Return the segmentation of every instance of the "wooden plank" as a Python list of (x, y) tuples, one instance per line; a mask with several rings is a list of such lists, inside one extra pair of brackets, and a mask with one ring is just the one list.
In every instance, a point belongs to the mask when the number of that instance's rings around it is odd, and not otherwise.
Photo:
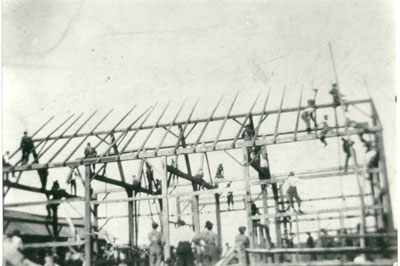
[(225, 125), (228, 118), (233, 108), (239, 94), (239, 91), (235, 96), (228, 110), (227, 114), (226, 114), (221, 126), (219, 129), (219, 130), (212, 145), (213, 145), (214, 149), (218, 141)]
[[(36, 136), (45, 126), (49, 124), (50, 121), (54, 119), (55, 116), (53, 116), (48, 120), (31, 135), (31, 138), (35, 138), (33, 137)], [(9, 157), (9, 159), (13, 158), (21, 149), (19, 146), (18, 149), (13, 152)]]
[[(298, 131), (299, 121), (301, 109), (302, 98), (303, 92), (303, 87), (302, 85), (301, 89), (299, 102), (297, 114), (295, 127), (294, 134), (294, 139), (296, 142), (297, 138), (297, 135)], [(337, 127), (337, 131), (338, 129), (338, 125), (336, 125)]]
[(57, 242), (53, 242), (35, 243), (28, 243), (23, 245), (23, 249), (42, 248), (44, 248), (65, 247), (80, 246), (84, 244), (86, 242), (82, 240), (83, 241), (73, 241)]
[(218, 194), (214, 194), (215, 198), (215, 208), (216, 222), (217, 230), (218, 244), (218, 248), (221, 252), (223, 248), (222, 245), (222, 231), (221, 218), (220, 199), (220, 195)]
[[(48, 161), (48, 163), (49, 163), (55, 159), (59, 154), (69, 143), (73, 138), (72, 136), (71, 138), (67, 139), (67, 140), (62, 146)], [(92, 113), (84, 123), (75, 131), (74, 136), (79, 133), (79, 132), (91, 119), (96, 113), (98, 111), (96, 111)]]
[[(319, 210), (307, 212), (303, 214), (298, 214), (291, 212), (274, 214), (262, 215), (251, 216), (253, 220), (269, 218), (275, 218), (291, 216), (297, 216), (295, 215), (301, 216), (312, 215), (316, 214), (329, 213), (333, 213), (341, 211), (345, 212), (348, 211), (352, 211), (359, 210), (359, 207), (349, 207), (345, 208), (339, 208), (333, 209)], [(372, 206), (365, 206), (365, 210), (370, 209), (374, 210), (375, 209), (382, 209), (383, 207), (384, 206), (374, 205)]]
[(212, 112), (206, 122), (204, 126), (193, 147), (193, 150), (195, 150), (201, 139), (208, 125), (213, 118), (214, 115), (221, 102), (223, 98), (223, 96), (221, 96), (221, 97), (212, 111)]
[[(225, 150), (223, 151), (237, 163), (241, 166), (243, 166), (243, 164), (231, 154), (227, 151)], [(243, 180), (239, 180), (237, 181), (241, 181)]]
[(164, 257), (166, 261), (170, 256), (170, 242), (169, 221), (169, 212), (168, 191), (168, 172), (166, 167), (167, 165), (167, 156), (163, 157), (163, 164), (165, 168), (163, 169), (162, 182), (162, 207), (163, 227), (163, 231), (164, 237), (166, 242), (164, 246)]
[(138, 192), (143, 192), (149, 194), (153, 194), (153, 192), (152, 192), (147, 189), (141, 187), (137, 187), (133, 185), (117, 180), (103, 176), (97, 175), (92, 178), (95, 180), (100, 181), (109, 184), (122, 187), (126, 189), (132, 190)]
[(362, 253), (366, 252), (371, 253), (378, 253), (382, 252), (382, 248), (373, 248), (351, 247), (342, 247), (322, 248), (317, 247), (313, 248), (287, 248), (265, 249), (246, 249), (247, 252), (251, 253), (274, 254), (280, 254), (303, 253), (309, 254), (314, 253), (348, 253), (346, 252), (355, 253)]
[(277, 119), (274, 131), (273, 139), (273, 143), (276, 143), (276, 139), (278, 135), (279, 124), (280, 122), (280, 117), (282, 112), (282, 108), (284, 100), (285, 93), (286, 89), (286, 87), (284, 87), (284, 88), (280, 104), (279, 110), (277, 115)]

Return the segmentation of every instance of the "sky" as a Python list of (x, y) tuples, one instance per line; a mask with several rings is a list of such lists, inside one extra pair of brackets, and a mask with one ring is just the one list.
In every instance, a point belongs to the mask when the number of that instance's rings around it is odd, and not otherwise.
[[(72, 114), (85, 113), (79, 124), (97, 109), (96, 117), (81, 131), (87, 131), (113, 107), (113, 114), (100, 128), (109, 129), (131, 108), (137, 104), (130, 120), (158, 101), (156, 112), (160, 113), (170, 99), (171, 103), (161, 122), (169, 122), (185, 100), (185, 106), (178, 120), (183, 120), (196, 100), (201, 99), (194, 117), (207, 117), (222, 94), (224, 98), (217, 114), (223, 115), (238, 91), (240, 95), (232, 113), (246, 113), (259, 93), (261, 94), (254, 110), (260, 110), (270, 87), (271, 96), (268, 108), (278, 108), (284, 87), (286, 91), (284, 106), (289, 107), (297, 106), (301, 88), (304, 92), (303, 102), (313, 94), (312, 88), (319, 88), (317, 102), (330, 102), (328, 91), (335, 79), (328, 44), (332, 44), (341, 89), (348, 99), (364, 99), (372, 95), (383, 125), (392, 200), (396, 216), (396, 148), (395, 59), (395, 18), (393, 1), (356, 0), (344, 1), (152, 1), (105, 1), (83, 0), (78, 1), (50, 0), (25, 1), (5, 0), (2, 11), (2, 46), (3, 150), (14, 151), (18, 146), (21, 134), (25, 130), (32, 132), (54, 114), (53, 128)], [(339, 156), (335, 139), (330, 141), (325, 153), (318, 156), (311, 151), (322, 149), (319, 143), (297, 144), (291, 147), (282, 145), (270, 147), (271, 163), (278, 172), (317, 167), (321, 162), (336, 165)], [(237, 176), (242, 172), (230, 158), (211, 154), (212, 169), (216, 169), (219, 160), (223, 160), (228, 175)], [(22, 199), (16, 191), (11, 191), (4, 202), (43, 200), (43, 196), (30, 194)], [(126, 243), (126, 228), (118, 228), (119, 221), (113, 221), (106, 228)], [(311, 188), (305, 186), (303, 195), (312, 195), (316, 186), (321, 194), (327, 184), (314, 183)], [(22, 178), (22, 183), (34, 185), (39, 183), (33, 178)], [(281, 122), (281, 128), (291, 128), (294, 119)], [(65, 172), (54, 170), (53, 179), (61, 179)], [(236, 227), (223, 236), (231, 242)], [(194, 168), (198, 167), (199, 155), (192, 155)], [(223, 217), (223, 223), (229, 224), (232, 212)], [(204, 138), (211, 138), (216, 131), (210, 130)], [(128, 169), (136, 169), (138, 165), (132, 162)], [(149, 142), (153, 145), (158, 144), (157, 137)], [(96, 184), (96, 189), (104, 189), (104, 184)], [(153, 115), (149, 122), (155, 121), (158, 115)], [(114, 209), (107, 206), (106, 214)], [(355, 118), (365, 119), (358, 113)], [(161, 170), (159, 161), (154, 164)], [(126, 120), (120, 128), (129, 124)]]

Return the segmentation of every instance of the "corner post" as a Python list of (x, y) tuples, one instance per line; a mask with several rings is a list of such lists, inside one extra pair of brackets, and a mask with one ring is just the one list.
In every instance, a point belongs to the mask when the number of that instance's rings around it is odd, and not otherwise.
[(87, 265), (91, 265), (92, 259), (91, 238), (91, 202), (90, 204), (91, 196), (91, 169), (90, 171), (91, 166), (86, 164), (85, 169), (85, 264)]

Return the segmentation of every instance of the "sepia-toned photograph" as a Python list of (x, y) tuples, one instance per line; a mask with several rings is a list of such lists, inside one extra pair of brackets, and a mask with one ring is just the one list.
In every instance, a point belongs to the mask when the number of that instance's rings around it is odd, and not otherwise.
[(390, 0), (121, 0), (3, 0), (1, 12), (2, 75), (1, 90), (2, 130), (2, 213), (3, 237), (1, 257), (3, 266), (349, 266), (397, 266), (398, 255), (397, 242), (397, 107), (396, 74), (396, 1)]

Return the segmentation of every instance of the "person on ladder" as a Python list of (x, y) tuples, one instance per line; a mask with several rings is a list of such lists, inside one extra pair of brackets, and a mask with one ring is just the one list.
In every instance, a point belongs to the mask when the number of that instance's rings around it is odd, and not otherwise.
[[(299, 213), (302, 214), (303, 212), (301, 209), (301, 200), (298, 194), (297, 187), (297, 186), (299, 182), (300, 181), (298, 177), (295, 176), (293, 171), (291, 171), (288, 176), (287, 180), (286, 181), (288, 186), (286, 194), (289, 201), (289, 207), (288, 209), (292, 208), (294, 211)], [(294, 202), (295, 200), (298, 206), (298, 211), (294, 206)]]

